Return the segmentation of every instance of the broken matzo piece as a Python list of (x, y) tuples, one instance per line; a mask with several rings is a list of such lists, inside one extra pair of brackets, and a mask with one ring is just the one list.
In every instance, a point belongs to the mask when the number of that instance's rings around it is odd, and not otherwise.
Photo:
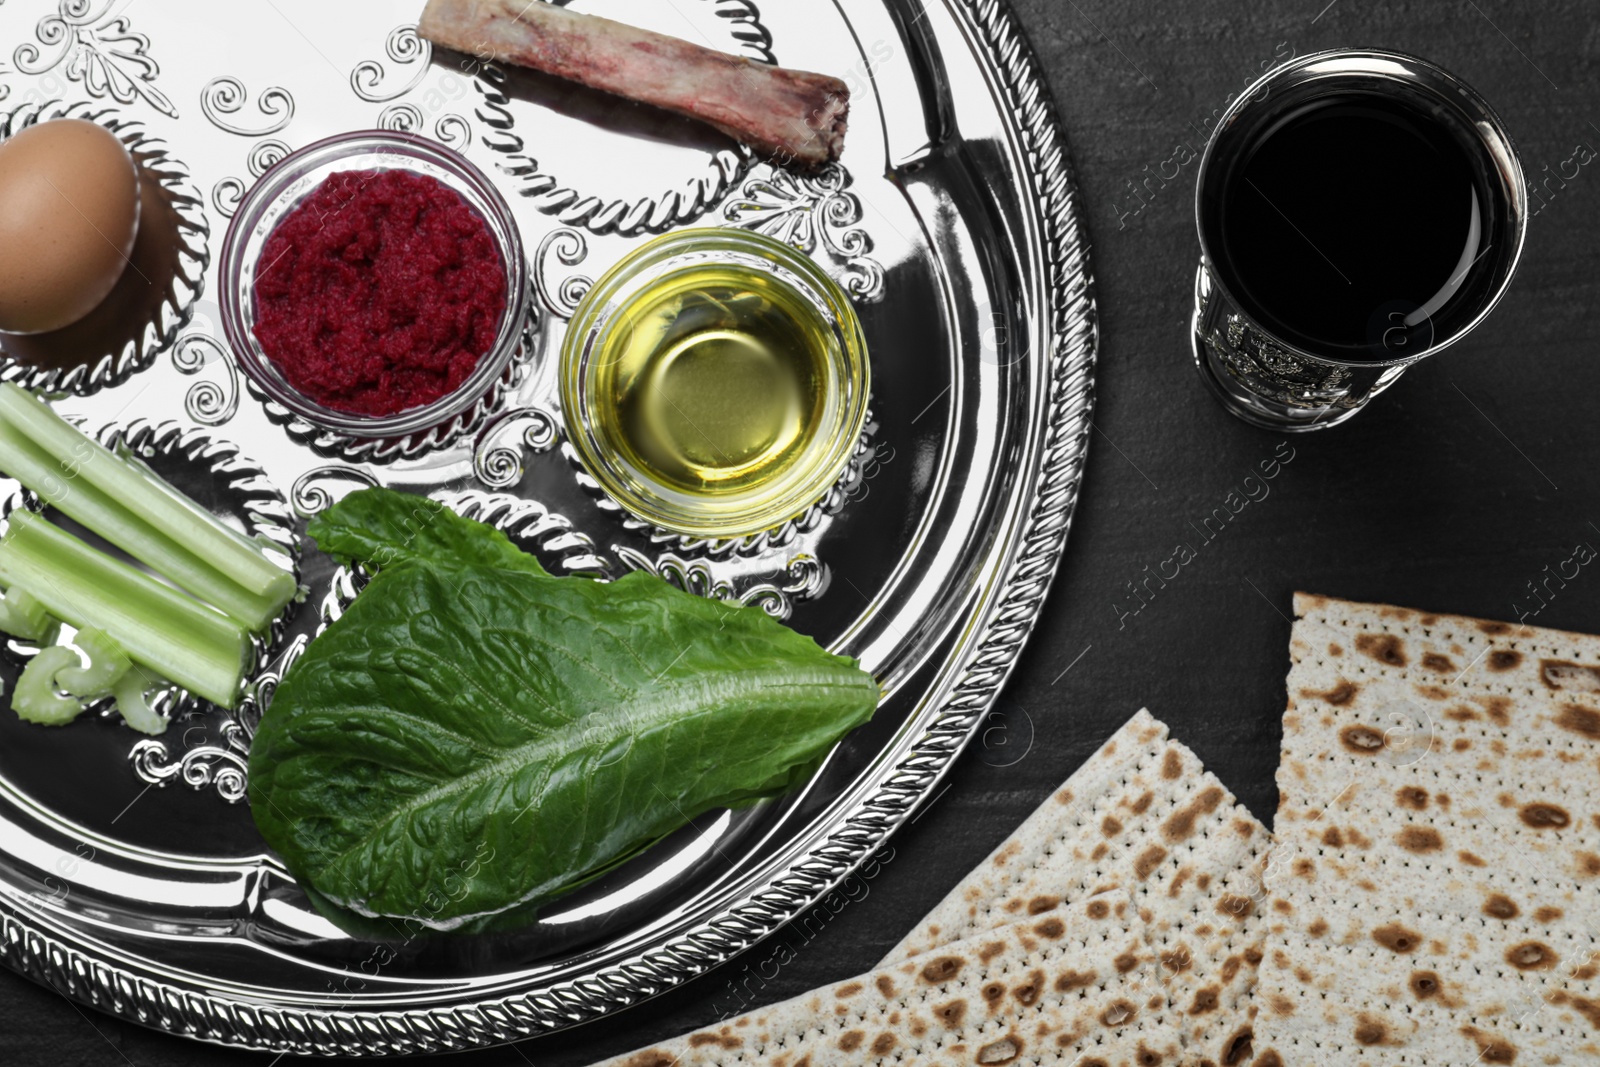
[(1160, 975), (1127, 892), (1112, 890), (1045, 916), (986, 932), (982, 935), (607, 1062), (606, 1067), (903, 1067), (936, 1063), (949, 1067), (986, 1067), (1015, 1062), (1116, 1067), (1179, 1063), (1180, 1040), (1171, 1028), (1154, 1023), (1166, 998), (1158, 987)]
[(1075, 901), (1110, 884), (1130, 887), (1146, 929), (1148, 947), (1161, 966), (1168, 1004), (1161, 1010), (1182, 1036), (1189, 1053), (1234, 1067), (1251, 1044), (1245, 1005), (1259, 963), (1261, 872), (1268, 846), (1268, 833), (1185, 746), (1170, 739), (1166, 725), (1141, 710), (896, 946), (886, 962), (935, 951), (945, 943), (1026, 914), (1047, 914), (1062, 901)]
[[(1143, 709), (1124, 725), (1012, 834), (966, 877), (884, 958), (886, 963), (910, 957), (990, 928), (1038, 914), (1111, 886), (1132, 886), (1172, 859), (1171, 843), (1162, 840), (1162, 826), (1195, 800), (1194, 782), (1186, 780), (1185, 750), (1168, 739), (1166, 726)], [(1225, 791), (1218, 789), (1212, 809), (1221, 806)]]
[(1600, 639), (1491, 622), (1298, 595), (1279, 786), (1278, 843), (1268, 866), (1267, 937), (1257, 993), (1256, 1050), (1290, 1064), (1313, 1061), (1371, 1065), (1478, 1063), (1589, 1064), (1600, 1062), (1600, 684)]

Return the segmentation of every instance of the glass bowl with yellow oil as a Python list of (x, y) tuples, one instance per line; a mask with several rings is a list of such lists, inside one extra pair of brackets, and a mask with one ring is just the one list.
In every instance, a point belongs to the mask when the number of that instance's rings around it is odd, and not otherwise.
[(763, 234), (733, 229), (693, 229), (656, 237), (613, 266), (580, 301), (560, 355), (563, 411), (568, 433), (584, 464), (608, 495), (641, 520), (669, 531), (714, 540), (769, 530), (805, 512), (841, 478), (856, 449), (867, 411), (871, 371), (860, 325), (846, 293), (806, 255)]

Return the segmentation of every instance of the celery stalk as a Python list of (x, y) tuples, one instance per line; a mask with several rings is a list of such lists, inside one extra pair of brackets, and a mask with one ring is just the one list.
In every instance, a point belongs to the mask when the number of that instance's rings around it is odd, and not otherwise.
[(159, 683), (159, 679), (152, 679), (140, 668), (134, 667), (120, 678), (113, 689), (117, 708), (127, 725), (139, 732), (158, 736), (166, 731), (169, 721), (150, 708), (147, 697), (147, 691), (150, 686)]
[(100, 552), (34, 514), (20, 510), (10, 516), (10, 529), (0, 541), (0, 584), (21, 588), (44, 604), (50, 613), (80, 629), (101, 628), (123, 648), (130, 658), (206, 700), (228, 708), (236, 702), (249, 649), (246, 631), (219, 613), (131, 567)]
[(78, 665), (78, 657), (70, 648), (52, 645), (42, 649), (29, 661), (18, 681), (12, 701), (12, 708), (22, 720), (40, 725), (63, 726), (75, 720), (86, 708), (81, 700), (58, 693), (55, 688), (55, 677), (61, 671)]
[(84, 524), (170, 580), (254, 630), (267, 627), (285, 602), (251, 594), (177, 541), (173, 540), (112, 499), (93, 484), (79, 479), (68, 480), (59, 463), (11, 425), (0, 419), (0, 468), (34, 491), (44, 501)]
[(176, 583), (254, 629), (263, 629), (296, 593), (293, 576), (266, 557), (261, 548), (140, 467), (113, 454), (56, 414), (50, 407), (13, 383), (0, 384), (0, 466), (45, 500)]
[(49, 636), (54, 624), (43, 604), (18, 588), (7, 592), (0, 601), (0, 631), (28, 641), (42, 641)]
[(87, 628), (77, 632), (74, 643), (90, 660), (86, 667), (75, 662), (56, 673), (54, 685), (62, 691), (81, 700), (95, 700), (111, 694), (114, 686), (132, 667), (130, 659), (120, 646), (102, 630)]

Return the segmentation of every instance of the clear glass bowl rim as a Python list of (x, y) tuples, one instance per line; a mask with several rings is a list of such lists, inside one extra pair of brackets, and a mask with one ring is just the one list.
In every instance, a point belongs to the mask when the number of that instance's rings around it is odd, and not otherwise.
[[(244, 196), (233, 217), (222, 246), (219, 304), (225, 335), (240, 370), (270, 399), (317, 428), (355, 438), (375, 439), (398, 438), (432, 429), (466, 413), (495, 387), (522, 342), (528, 309), (526, 260), (520, 229), (504, 196), (478, 167), (455, 150), (424, 137), (399, 131), (359, 130), (334, 135), (296, 150), (269, 169)], [(431, 403), (382, 417), (343, 412), (321, 405), (292, 386), (270, 362), (245, 321), (244, 309), (255, 296), (243, 286), (244, 250), (261, 226), (263, 214), (302, 176), (340, 158), (373, 154), (393, 154), (400, 169), (407, 159), (423, 161), (450, 172), (476, 195), (463, 197), (484, 219), (498, 246), (507, 280), (507, 303), (494, 346), (482, 356), (472, 375), (459, 388)]]
[[(726, 539), (757, 534), (781, 526), (821, 500), (847, 469), (866, 422), (871, 376), (870, 360), (862, 330), (848, 295), (808, 254), (765, 234), (738, 228), (699, 227), (662, 234), (634, 249), (605, 272), (580, 301), (563, 340), (559, 369), (563, 416), (568, 436), (586, 469), (613, 500), (636, 517), (661, 529), (692, 537)], [(718, 515), (700, 515), (668, 498), (635, 490), (582, 419), (588, 406), (591, 358), (614, 316), (613, 298), (625, 288), (635, 292), (641, 283), (678, 268), (688, 254), (737, 253), (767, 259), (815, 289), (807, 298), (823, 297), (823, 303), (839, 312), (826, 316), (839, 335), (842, 358), (835, 371), (842, 390), (840, 431), (828, 445), (827, 463), (815, 466), (816, 476), (797, 481), (780, 495), (755, 506)]]

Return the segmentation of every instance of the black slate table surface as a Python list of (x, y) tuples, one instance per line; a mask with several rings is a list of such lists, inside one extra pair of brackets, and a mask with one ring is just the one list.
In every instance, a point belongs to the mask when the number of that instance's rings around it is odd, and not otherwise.
[[(447, 1065), (577, 1067), (707, 1023), (739, 1005), (773, 1002), (866, 970), (1132, 713), (1147, 705), (1264, 821), (1272, 820), (1293, 590), (1600, 633), (1600, 568), (1587, 567), (1540, 603), (1529, 593), (1582, 545), (1600, 545), (1600, 163), (1578, 164), (1600, 147), (1600, 4), (1577, 0), (1013, 0), (1049, 77), (1073, 149), (1091, 241), (1103, 337), (1092, 453), (1067, 555), (1040, 624), (990, 725), (951, 771), (947, 786), (843, 894), (728, 966), (651, 1002), (600, 1022), (522, 1045), (436, 1058)], [(1168, 183), (1132, 188), (1203, 146), (1197, 131), (1259, 72), (1292, 55), (1345, 45), (1395, 48), (1426, 56), (1462, 76), (1497, 107), (1518, 142), (1530, 179), (1548, 182), (1517, 281), (1496, 314), (1462, 345), (1416, 367), (1350, 425), (1290, 440), (1237, 423), (1211, 400), (1189, 363), (1186, 329), (1198, 251), (1193, 226), (1193, 161)], [(104, 1016), (8, 972), (0, 972), (0, 1065), (269, 1066), (275, 1057), (202, 1046)], [(1157, 568), (1264, 458), (1291, 456), (1265, 498), (1251, 503), (1137, 612), (1129, 586)]]

